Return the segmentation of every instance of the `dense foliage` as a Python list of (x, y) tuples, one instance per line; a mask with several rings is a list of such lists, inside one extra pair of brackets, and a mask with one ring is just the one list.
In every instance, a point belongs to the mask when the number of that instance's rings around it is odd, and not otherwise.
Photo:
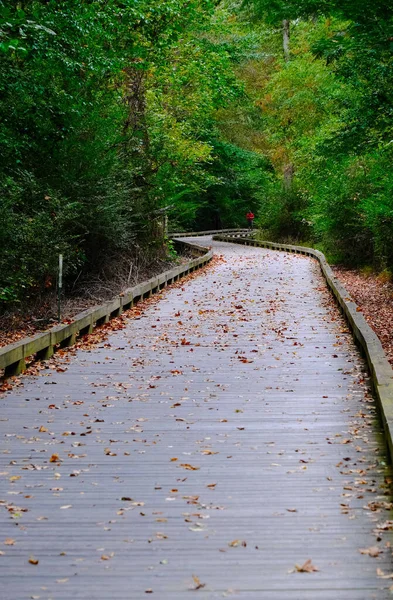
[[(57, 256), (61, 251), (65, 255), (66, 275), (70, 281), (82, 271), (99, 270), (109, 258), (136, 248), (145, 253), (157, 253), (162, 245), (162, 208), (173, 207), (169, 215), (173, 227), (193, 227), (197, 216), (206, 223), (213, 218), (223, 219), (218, 210), (223, 205), (228, 224), (232, 224), (232, 214), (225, 202), (233, 197), (243, 205), (250, 185), (233, 158), (240, 150), (232, 149), (221, 140), (214, 113), (231, 103), (239, 102), (244, 92), (233, 71), (240, 52), (219, 37), (228, 33), (228, 14), (216, 10), (209, 0), (28, 0), (12, 3), (0, 0), (0, 139), (2, 160), (0, 167), (1, 205), (0, 244), (0, 299), (6, 304), (25, 299), (55, 284)], [(253, 155), (249, 160), (252, 170), (256, 159)]]
[[(84, 272), (98, 272), (108, 260), (134, 250), (153, 255), (165, 250), (161, 217), (167, 209), (172, 230), (243, 225), (246, 211), (252, 209), (267, 235), (307, 240), (327, 250), (332, 257), (352, 263), (372, 263), (379, 268), (393, 268), (392, 133), (393, 3), (380, 0), (177, 0), (24, 0), (13, 2), (0, 0), (0, 211), (0, 302), (4, 308), (55, 286), (57, 255), (63, 253), (69, 282)], [(287, 37), (285, 58), (282, 46), (283, 20)]]
[[(252, 16), (276, 27), (265, 30), (264, 46), (273, 50), (270, 60), (260, 61), (258, 79), (249, 81), (249, 87), (254, 90), (255, 103), (260, 107), (263, 120), (262, 130), (267, 152), (275, 167), (276, 177), (266, 195), (261, 223), (274, 236), (290, 236), (313, 242), (329, 252), (331, 258), (355, 264), (373, 263), (377, 268), (393, 268), (393, 174), (389, 167), (393, 158), (392, 135), (393, 92), (393, 3), (377, 0), (273, 0), (250, 0), (246, 5)], [(289, 62), (284, 62), (279, 44), (282, 18), (291, 20), (291, 55)], [(285, 184), (284, 172), (289, 164), (293, 174), (290, 190)]]

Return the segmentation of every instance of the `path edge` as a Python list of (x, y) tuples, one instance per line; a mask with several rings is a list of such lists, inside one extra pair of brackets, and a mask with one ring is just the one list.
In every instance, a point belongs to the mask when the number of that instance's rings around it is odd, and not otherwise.
[(367, 361), (374, 393), (378, 402), (391, 460), (393, 460), (393, 370), (383, 349), (380, 339), (367, 322), (359, 307), (353, 300), (344, 286), (334, 274), (323, 253), (311, 248), (264, 241), (259, 241), (249, 237), (243, 238), (235, 236), (218, 234), (213, 236), (213, 240), (245, 245), (301, 254), (317, 259), (327, 283), (350, 327), (355, 341), (362, 351)]
[(133, 306), (139, 301), (149, 297), (183, 277), (207, 265), (213, 259), (213, 251), (206, 247), (175, 239), (174, 243), (179, 248), (188, 250), (195, 258), (183, 264), (166, 271), (150, 279), (125, 290), (114, 298), (100, 305), (95, 306), (76, 315), (69, 323), (57, 325), (35, 336), (23, 338), (17, 342), (0, 348), (0, 369), (4, 370), (4, 379), (21, 374), (27, 368), (26, 359), (32, 357), (31, 362), (48, 359), (55, 353), (56, 349), (72, 346), (79, 337), (91, 333), (96, 327), (108, 322)]

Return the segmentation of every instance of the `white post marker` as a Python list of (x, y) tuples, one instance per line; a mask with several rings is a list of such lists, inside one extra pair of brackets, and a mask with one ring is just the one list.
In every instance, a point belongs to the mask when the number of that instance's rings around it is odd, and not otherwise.
[(60, 324), (61, 320), (61, 300), (62, 288), (63, 266), (63, 255), (59, 253), (59, 262), (58, 283), (58, 321)]

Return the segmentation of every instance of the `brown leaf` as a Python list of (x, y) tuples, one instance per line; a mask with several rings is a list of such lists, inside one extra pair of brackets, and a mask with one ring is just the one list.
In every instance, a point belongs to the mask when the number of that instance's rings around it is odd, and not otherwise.
[(7, 538), (4, 542), (4, 545), (13, 546), (15, 544), (15, 540), (11, 538)]
[(105, 455), (110, 456), (117, 456), (117, 454), (112, 452), (110, 448), (105, 448), (104, 451)]
[(393, 573), (387, 574), (386, 574), (379, 568), (377, 568), (377, 576), (383, 579), (393, 579)]
[(60, 460), (59, 455), (55, 453), (56, 454), (52, 454), (52, 455), (49, 462), (53, 463), (61, 461)]
[(37, 565), (39, 564), (39, 560), (37, 559), (32, 555), (31, 555), (28, 560), (29, 563), (33, 565)]
[(236, 547), (241, 546), (246, 547), (247, 543), (245, 541), (239, 540), (234, 540), (227, 545), (231, 547)]
[(364, 555), (368, 555), (372, 557), (378, 557), (382, 550), (376, 546), (371, 547), (366, 549), (359, 549), (359, 552)]
[(206, 584), (201, 583), (199, 577), (192, 575), (195, 586), (194, 590), (195, 589), (196, 590), (204, 588)]
[(304, 564), (300, 566), (296, 564), (295, 567), (296, 571), (300, 573), (310, 573), (320, 571), (317, 567), (313, 565), (311, 559), (308, 559)]
[(201, 467), (196, 467), (186, 463), (183, 463), (179, 465), (186, 470), (191, 470), (193, 471), (201, 469), (199, 468)]

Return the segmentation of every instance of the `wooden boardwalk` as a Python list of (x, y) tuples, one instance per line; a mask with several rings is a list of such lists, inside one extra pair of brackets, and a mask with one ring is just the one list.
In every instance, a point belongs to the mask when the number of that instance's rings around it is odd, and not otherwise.
[[(165, 291), (158, 302), (153, 299), (122, 329), (89, 351), (80, 349), (63, 370), (47, 369), (38, 377), (23, 377), (24, 385), (1, 398), (0, 445), (0, 596), (2, 600), (141, 600), (149, 595), (160, 600), (232, 598), (246, 600), (383, 600), (391, 598), (392, 575), (391, 473), (362, 361), (346, 327), (327, 292), (316, 263), (305, 257), (229, 244), (214, 244), (224, 259), (187, 282)], [(307, 560), (319, 571), (297, 572)]]

